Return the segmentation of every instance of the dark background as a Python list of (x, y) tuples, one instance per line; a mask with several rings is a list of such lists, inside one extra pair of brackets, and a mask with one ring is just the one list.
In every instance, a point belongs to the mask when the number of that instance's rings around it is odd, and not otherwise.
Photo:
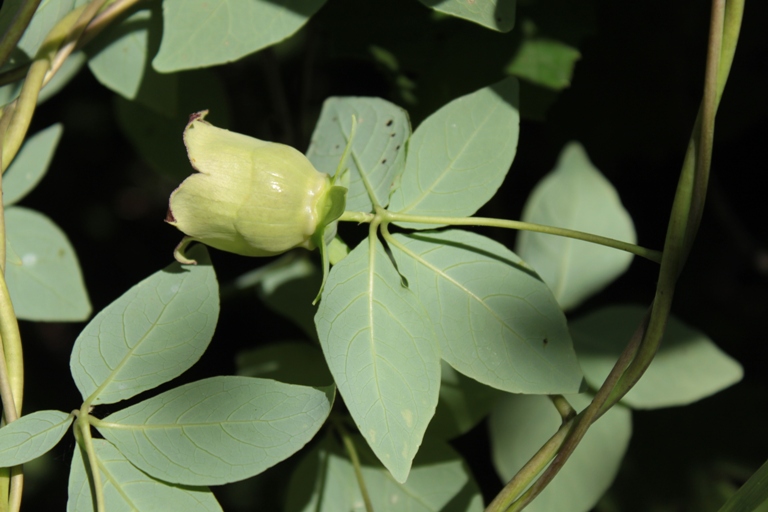
[[(741, 41), (718, 115), (710, 194), (699, 236), (675, 297), (674, 314), (703, 331), (745, 367), (744, 381), (718, 395), (688, 407), (634, 413), (634, 435), (621, 474), (601, 510), (707, 510), (717, 502), (711, 493), (717, 485), (738, 485), (768, 457), (765, 425), (768, 397), (766, 322), (768, 311), (768, 236), (764, 186), (760, 186), (768, 131), (768, 62), (765, 2), (747, 2)], [(581, 141), (593, 162), (617, 188), (636, 225), (640, 245), (661, 248), (677, 177), (701, 96), (709, 6), (703, 2), (519, 1), (518, 20), (533, 19), (543, 34), (571, 43), (582, 52), (570, 87), (557, 94), (524, 82), (521, 97), (524, 117), (516, 160), (500, 193), (479, 213), (504, 218), (519, 218), (525, 198), (537, 181), (552, 168), (561, 148), (569, 140)], [(516, 30), (504, 36), (456, 19), (438, 20), (416, 0), (330, 0), (297, 36), (277, 47), (215, 69), (229, 96), (232, 129), (265, 139), (286, 142), (305, 150), (323, 100), (330, 95), (380, 96), (408, 108), (413, 126), (449, 100), (499, 80), (518, 43)], [(22, 204), (42, 211), (63, 227), (77, 251), (95, 312), (102, 309), (137, 282), (170, 263), (180, 233), (163, 223), (169, 194), (179, 180), (153, 171), (128, 141), (116, 121), (114, 94), (100, 85), (86, 68), (60, 94), (38, 108), (30, 133), (61, 121), (65, 131), (47, 177)], [(27, 386), (25, 411), (77, 408), (81, 400), (68, 372), (69, 351), (83, 324), (20, 322), (26, 355)], [(303, 336), (295, 326), (266, 310), (253, 293), (223, 302), (219, 326), (208, 351), (194, 368), (173, 383), (233, 372), (236, 352), (262, 343)], [(60, 510), (66, 499), (66, 479), (74, 441), (68, 440), (43, 461), (28, 465), (25, 510)], [(226, 510), (275, 510), (293, 458), (261, 477), (216, 491)], [(637, 259), (627, 274), (575, 312), (574, 316), (609, 302), (651, 302), (657, 266)], [(502, 486), (489, 464), (484, 424), (454, 443), (467, 457), (488, 500)], [(265, 262), (211, 251), (221, 284)], [(398, 59), (399, 68), (393, 71), (371, 57), (370, 44), (387, 49)], [(514, 232), (482, 231), (513, 248)], [(97, 411), (101, 417), (109, 413), (107, 405)], [(180, 146), (183, 123), (177, 127)]]

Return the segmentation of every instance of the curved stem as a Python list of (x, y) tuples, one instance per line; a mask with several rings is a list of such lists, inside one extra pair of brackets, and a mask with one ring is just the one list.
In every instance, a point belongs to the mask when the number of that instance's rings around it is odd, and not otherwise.
[(375, 512), (362, 474), (360, 461), (353, 440), (351, 436), (344, 426), (342, 421), (334, 420), (334, 425), (340, 436), (354, 468), (356, 478), (365, 506), (366, 512)]
[(8, 27), (0, 40), (0, 66), (4, 65), (24, 33), (39, 5), (41, 0), (25, 0), (19, 7), (11, 23)]

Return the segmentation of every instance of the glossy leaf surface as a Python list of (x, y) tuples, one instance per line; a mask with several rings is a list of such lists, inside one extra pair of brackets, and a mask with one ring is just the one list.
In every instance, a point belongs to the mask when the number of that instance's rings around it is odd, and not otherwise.
[(93, 404), (112, 403), (126, 399), (175, 378), (193, 365), (207, 348), (216, 326), (219, 310), (218, 284), (205, 247), (197, 244), (188, 253), (198, 261), (198, 265), (182, 266), (178, 263), (174, 263), (137, 284), (100, 312), (86, 327), (78, 337), (73, 348), (70, 363), (72, 374), (83, 399), (91, 399)]
[(287, 458), (305, 445), (316, 433), (328, 416), (333, 399), (333, 388), (319, 389), (287, 384), (265, 379), (236, 376), (223, 376), (205, 379), (178, 387), (110, 415), (97, 425), (99, 432), (112, 443), (137, 467), (155, 477), (170, 482), (192, 485), (218, 485), (251, 477)]
[[(583, 231), (635, 244), (636, 236), (632, 219), (622, 204), (615, 189), (592, 164), (582, 146), (577, 143), (569, 143), (562, 152), (555, 169), (538, 183), (526, 202), (522, 216), (523, 221)], [(563, 309), (571, 309), (604, 287), (627, 270), (632, 260), (632, 254), (591, 243), (553, 235), (521, 231), (518, 237), (517, 253), (533, 267), (550, 287)]]
[(379, 241), (371, 245), (367, 238), (333, 268), (325, 287), (316, 318), (318, 334), (326, 360), (347, 406), (359, 429), (377, 456), (399, 482), (404, 482), (437, 403), (440, 379), (440, 361), (434, 333), (424, 310), (413, 292), (401, 284), (401, 279)]

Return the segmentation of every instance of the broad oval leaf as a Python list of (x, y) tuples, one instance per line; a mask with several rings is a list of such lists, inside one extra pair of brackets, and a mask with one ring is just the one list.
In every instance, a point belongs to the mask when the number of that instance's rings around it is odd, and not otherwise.
[[(359, 436), (352, 436), (353, 441), (359, 454), (362, 475), (374, 509), (378, 512), (479, 512), (483, 510), (482, 498), (476, 483), (463, 459), (446, 443), (426, 438), (414, 462), (408, 480), (404, 483), (394, 483), (387, 470), (379, 463)], [(363, 500), (356, 480), (354, 468), (346, 452), (332, 438), (328, 438), (307, 454), (295, 471), (288, 486), (286, 512), (331, 512), (364, 510)]]
[(199, 265), (185, 266), (174, 263), (137, 284), (100, 312), (86, 327), (78, 337), (73, 348), (70, 362), (71, 372), (83, 399), (95, 404), (116, 402), (153, 388), (180, 375), (194, 364), (206, 349), (213, 335), (219, 312), (218, 284), (205, 246), (197, 245), (189, 252)]
[[(631, 243), (637, 242), (632, 219), (622, 204), (615, 189), (592, 164), (580, 143), (569, 143), (562, 152), (555, 169), (538, 183), (527, 200), (522, 216), (522, 221), (583, 231)], [(632, 254), (580, 240), (521, 230), (516, 248), (519, 255), (533, 267), (550, 287), (564, 310), (571, 309), (604, 287), (627, 270), (633, 258)]]
[[(528, 512), (587, 512), (593, 507), (613, 482), (629, 443), (632, 427), (630, 410), (618, 404), (592, 425), (565, 465), (538, 497), (525, 508)], [(562, 419), (549, 398), (545, 396), (519, 395), (508, 395), (498, 402), (497, 408), (491, 413), (489, 422), (492, 460), (497, 472), (504, 481), (510, 480), (515, 474), (560, 427)], [(592, 397), (587, 395), (571, 395), (566, 397), (576, 411), (587, 407)]]
[(578, 393), (582, 377), (569, 335), (565, 317), (545, 283), (516, 255), (500, 244), (480, 235), (460, 230), (448, 230), (439, 232), (424, 232), (407, 235), (396, 234), (390, 245), (401, 272), (423, 304), (435, 328), (442, 351), (442, 358), (463, 374), (490, 386), (510, 392), (525, 393)]
[[(634, 409), (647, 409), (685, 405), (714, 394), (740, 381), (743, 375), (743, 370), (740, 364), (721, 350), (705, 335), (672, 316), (668, 319), (662, 344), (652, 362), (642, 377), (621, 401)], [(607, 376), (645, 313), (644, 306), (624, 305), (604, 308), (571, 322), (571, 330), (579, 359), (587, 381), (593, 388), (598, 388)]]
[(3, 176), (2, 189), (3, 202), (6, 207), (18, 202), (32, 190), (45, 175), (63, 131), (63, 125), (56, 123), (28, 138), (15, 158)]
[(251, 477), (289, 457), (311, 440), (327, 418), (333, 401), (333, 388), (318, 389), (281, 383), (271, 380), (237, 376), (222, 376), (202, 380), (181, 386), (112, 414), (95, 425), (100, 433), (141, 470), (165, 481), (190, 485), (218, 485)]
[(83, 321), (91, 314), (91, 307), (75, 252), (65, 234), (49, 218), (38, 212), (22, 207), (15, 206), (6, 209), (5, 216), (7, 235), (7, 256), (6, 279), (16, 315), (19, 319), (42, 321)]
[(177, 114), (177, 74), (160, 74), (151, 67), (151, 56), (155, 54), (159, 46), (162, 29), (162, 17), (159, 7), (139, 10), (118, 24), (107, 29), (87, 50), (91, 57), (88, 62), (91, 70), (100, 83), (127, 99), (136, 101), (170, 118)]
[(162, 72), (168, 72), (216, 65), (234, 61), (244, 56), (279, 42), (291, 36), (309, 20), (324, 4), (326, 0), (163, 0), (163, 37), (159, 51), (153, 62), (155, 69)]
[(440, 385), (440, 361), (434, 332), (423, 308), (413, 292), (401, 284), (401, 279), (379, 241), (366, 239), (332, 269), (315, 319), (319, 338), (326, 360), (347, 406), (359, 429), (377, 456), (399, 483), (405, 481), (428, 424), (434, 414)]
[(346, 210), (370, 212), (374, 209), (364, 183), (364, 179), (368, 181), (380, 206), (387, 207), (394, 182), (403, 169), (405, 157), (405, 145), (412, 132), (407, 112), (398, 106), (379, 98), (353, 97), (334, 97), (324, 102), (320, 117), (313, 133), (307, 156), (317, 169), (333, 176), (338, 166), (350, 135), (352, 116), (356, 117), (357, 125), (355, 137), (345, 167), (349, 169), (346, 177), (349, 181)]
[[(153, 478), (135, 467), (110, 443), (102, 439), (92, 439), (100, 472), (106, 510), (113, 512), (159, 511), (168, 512), (220, 512), (222, 509), (211, 491), (205, 487), (195, 487), (170, 484)], [(67, 512), (94, 512), (94, 502), (81, 448), (76, 445), (72, 460), (69, 478)]]
[[(508, 78), (498, 83), (452, 101), (426, 119), (416, 130), (408, 143), (406, 162), (399, 187), (393, 192), (389, 209), (394, 212), (422, 216), (468, 216), (473, 214), (494, 195), (505, 178), (516, 153), (519, 132), (518, 85), (516, 78)], [(430, 224), (397, 223), (410, 228), (422, 229), (436, 227)]]
[(501, 32), (508, 32), (515, 26), (516, 12), (516, 0), (420, 0), (422, 4), (432, 8), (436, 11), (474, 22), (487, 28)]
[(44, 410), (25, 415), (0, 429), (0, 467), (10, 467), (25, 463), (37, 458), (49, 451), (61, 440), (71, 424), (73, 419), (72, 415), (64, 412), (52, 410)]

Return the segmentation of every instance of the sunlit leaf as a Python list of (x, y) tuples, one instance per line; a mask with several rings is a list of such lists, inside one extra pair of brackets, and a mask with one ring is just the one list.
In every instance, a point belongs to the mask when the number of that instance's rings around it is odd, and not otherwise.
[(524, 393), (578, 393), (582, 377), (569, 335), (565, 318), (550, 290), (520, 258), (500, 244), (482, 236), (461, 230), (449, 230), (442, 232), (426, 232), (394, 236), (395, 243), (390, 244), (400, 271), (427, 311), (436, 331), (444, 359), (460, 372), (483, 383), (506, 391)]
[(333, 394), (332, 388), (321, 390), (263, 379), (235, 376), (225, 376), (206, 379), (181, 386), (112, 414), (96, 425), (100, 433), (111, 442), (137, 467), (155, 477), (166, 481), (191, 485), (217, 485), (244, 479), (255, 475), (292, 455), (307, 443), (324, 423), (330, 411)]
[[(565, 465), (538, 497), (525, 508), (527, 512), (586, 512), (590, 510), (610, 486), (617, 473), (631, 436), (631, 412), (620, 405), (614, 407), (592, 425)], [(508, 481), (560, 427), (562, 420), (548, 396), (508, 395), (499, 402), (489, 418), (492, 462), (503, 481)], [(589, 395), (566, 395), (567, 399), (577, 411), (586, 407), (591, 399)]]
[[(408, 143), (406, 162), (399, 186), (391, 196), (390, 210), (398, 213), (433, 216), (468, 216), (473, 214), (494, 195), (506, 176), (516, 152), (519, 131), (518, 84), (515, 78), (508, 78), (498, 83), (452, 101), (426, 119), (416, 130)], [(397, 223), (412, 228), (430, 228), (436, 226), (414, 223)]]
[(427, 426), (434, 413), (438, 398), (440, 375), (439, 354), (433, 331), (425, 312), (414, 293), (401, 284), (401, 279), (380, 242), (375, 241), (372, 248), (367, 238), (345, 258), (333, 268), (324, 290), (316, 318), (318, 334), (327, 362), (347, 406), (359, 429), (377, 456), (399, 482), (405, 481)]
[(91, 314), (91, 306), (83, 281), (76, 254), (65, 234), (46, 216), (33, 210), (15, 206), (6, 209), (5, 214), (7, 241), (7, 252), (6, 279), (16, 315), (19, 319), (45, 321), (83, 321)]
[(506, 68), (506, 72), (540, 85), (556, 90), (560, 90), (570, 85), (574, 67), (576, 62), (581, 56), (578, 50), (560, 41), (546, 38), (528, 38), (523, 40), (516, 54)]
[(36, 186), (46, 173), (63, 131), (63, 125), (57, 123), (35, 134), (27, 139), (17, 155), (2, 177), (2, 184), (3, 202), (7, 207), (21, 200)]
[(89, 67), (100, 83), (128, 99), (136, 101), (160, 113), (172, 118), (177, 115), (177, 74), (160, 74), (151, 67), (151, 59), (159, 46), (159, 39), (162, 32), (162, 17), (159, 7), (154, 9), (144, 9), (136, 12), (118, 24), (108, 29), (94, 44), (87, 47), (90, 57)]
[[(414, 461), (408, 480), (404, 483), (394, 482), (386, 469), (382, 467), (360, 437), (353, 436), (362, 466), (362, 475), (374, 509), (378, 512), (393, 512), (406, 510), (410, 512), (474, 512), (483, 510), (482, 499), (478, 487), (460, 455), (443, 442), (426, 439)], [(329, 437), (305, 457), (295, 472), (288, 487), (286, 512), (331, 512), (364, 510), (363, 501), (356, 479), (353, 467), (346, 452)]]
[(367, 179), (379, 204), (387, 206), (394, 181), (403, 168), (405, 153), (405, 143), (412, 132), (406, 111), (396, 105), (378, 98), (352, 97), (335, 97), (326, 100), (306, 154), (316, 168), (331, 175), (335, 172), (346, 146), (351, 131), (352, 115), (356, 118), (357, 128), (351, 151), (345, 166), (349, 170), (346, 178), (349, 182), (346, 209), (352, 211), (372, 211), (373, 207), (363, 181), (363, 176)]
[(508, 32), (514, 27), (516, 16), (516, 0), (419, 0), (425, 5), (437, 11), (470, 21), (499, 32)]
[(0, 429), (0, 467), (10, 467), (28, 462), (44, 454), (53, 448), (61, 439), (67, 431), (73, 419), (70, 414), (53, 410), (44, 410), (25, 415)]
[[(740, 381), (744, 373), (740, 364), (721, 350), (705, 335), (672, 316), (668, 321), (663, 341), (653, 361), (640, 380), (622, 400), (632, 408), (645, 409), (685, 405), (716, 393)], [(626, 305), (607, 307), (571, 322), (571, 330), (580, 363), (589, 384), (595, 388), (600, 386), (611, 370), (645, 313), (643, 306)]]
[(281, 41), (294, 34), (324, 4), (326, 0), (163, 0), (163, 37), (159, 52), (153, 62), (155, 69), (162, 72), (168, 72), (216, 65), (234, 61), (244, 56)]
[[(140, 471), (127, 460), (113, 445), (102, 439), (92, 439), (100, 472), (106, 510), (110, 512), (153, 511), (174, 512), (213, 512), (222, 510), (212, 492), (205, 487), (182, 486), (160, 481)], [(84, 456), (80, 448), (76, 445), (72, 459), (68, 489), (69, 497), (67, 505), (67, 512), (95, 512), (89, 479), (85, 469)]]
[(86, 327), (77, 339), (73, 348), (70, 363), (72, 374), (83, 399), (92, 399), (92, 404), (111, 403), (123, 400), (175, 378), (193, 365), (205, 351), (213, 335), (219, 312), (218, 285), (205, 246), (197, 245), (189, 253), (199, 265), (182, 266), (178, 263), (174, 263), (137, 284), (100, 312)]
[[(522, 221), (583, 231), (635, 244), (636, 236), (632, 219), (622, 204), (615, 189), (589, 160), (582, 146), (577, 143), (569, 143), (562, 152), (555, 169), (539, 182), (527, 200), (522, 216)], [(604, 287), (627, 270), (632, 260), (632, 254), (591, 243), (553, 235), (521, 231), (518, 237), (517, 253), (534, 268), (550, 287), (563, 309), (571, 309)]]

